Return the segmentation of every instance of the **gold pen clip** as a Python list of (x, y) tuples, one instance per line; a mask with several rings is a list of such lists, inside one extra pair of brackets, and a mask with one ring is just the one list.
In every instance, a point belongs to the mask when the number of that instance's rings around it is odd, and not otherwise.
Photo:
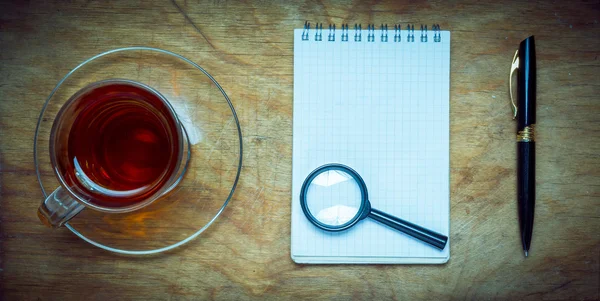
[(513, 96), (512, 80), (514, 71), (517, 70), (519, 65), (518, 51), (517, 49), (513, 58), (512, 64), (509, 77), (509, 86), (510, 92), (509, 90), (512, 105), (513, 115), (513, 119), (516, 119), (517, 115), (517, 106), (515, 103)]

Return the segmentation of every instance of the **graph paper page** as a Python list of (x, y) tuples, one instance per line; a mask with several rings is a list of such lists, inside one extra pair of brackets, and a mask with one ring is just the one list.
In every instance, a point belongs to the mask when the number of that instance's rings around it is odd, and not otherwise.
[(365, 181), (372, 207), (445, 235), (449, 236), (449, 70), (450, 58), (450, 32), (441, 30), (441, 42), (433, 42), (433, 32), (429, 31), (428, 42), (420, 42), (420, 30), (415, 30), (415, 42), (406, 42), (407, 31), (400, 32), (401, 42), (394, 42), (394, 30), (388, 31), (388, 42), (381, 41), (381, 30), (374, 30), (374, 41), (367, 41), (367, 31), (363, 29), (361, 41), (354, 41), (355, 30), (348, 30), (348, 41), (341, 41), (342, 30), (335, 30), (335, 41), (328, 41), (328, 29), (323, 30), (322, 41), (315, 41), (315, 29), (310, 30), (308, 40), (302, 40), (303, 29), (296, 29), (294, 35), (293, 172), (292, 176), (291, 255), (296, 263), (445, 263), (449, 257), (449, 242), (444, 250), (440, 251), (375, 221), (367, 218), (347, 230), (340, 232), (327, 232), (316, 227), (305, 217), (300, 206), (300, 189), (307, 175), (319, 166), (329, 163), (341, 163), (357, 171)]

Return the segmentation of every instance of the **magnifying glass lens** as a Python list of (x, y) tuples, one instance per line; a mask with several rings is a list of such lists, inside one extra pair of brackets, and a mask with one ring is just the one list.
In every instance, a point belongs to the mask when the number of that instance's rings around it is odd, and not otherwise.
[(317, 220), (325, 225), (332, 227), (336, 227), (341, 226), (353, 220), (361, 208), (362, 198), (360, 186), (352, 176), (344, 171), (340, 170), (326, 170), (315, 177), (310, 183), (306, 192), (306, 205), (308, 210)]

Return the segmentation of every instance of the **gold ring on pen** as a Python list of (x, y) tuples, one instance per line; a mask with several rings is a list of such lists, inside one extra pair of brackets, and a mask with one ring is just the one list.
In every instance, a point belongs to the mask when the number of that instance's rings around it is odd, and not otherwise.
[(518, 131), (517, 136), (517, 142), (534, 142), (535, 140), (535, 124), (531, 124), (533, 125), (523, 127), (523, 130)]

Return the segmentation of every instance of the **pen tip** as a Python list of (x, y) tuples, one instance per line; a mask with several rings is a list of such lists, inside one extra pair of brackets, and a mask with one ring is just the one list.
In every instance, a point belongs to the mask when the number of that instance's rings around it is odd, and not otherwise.
[(525, 257), (528, 257), (528, 250), (524, 250)]

